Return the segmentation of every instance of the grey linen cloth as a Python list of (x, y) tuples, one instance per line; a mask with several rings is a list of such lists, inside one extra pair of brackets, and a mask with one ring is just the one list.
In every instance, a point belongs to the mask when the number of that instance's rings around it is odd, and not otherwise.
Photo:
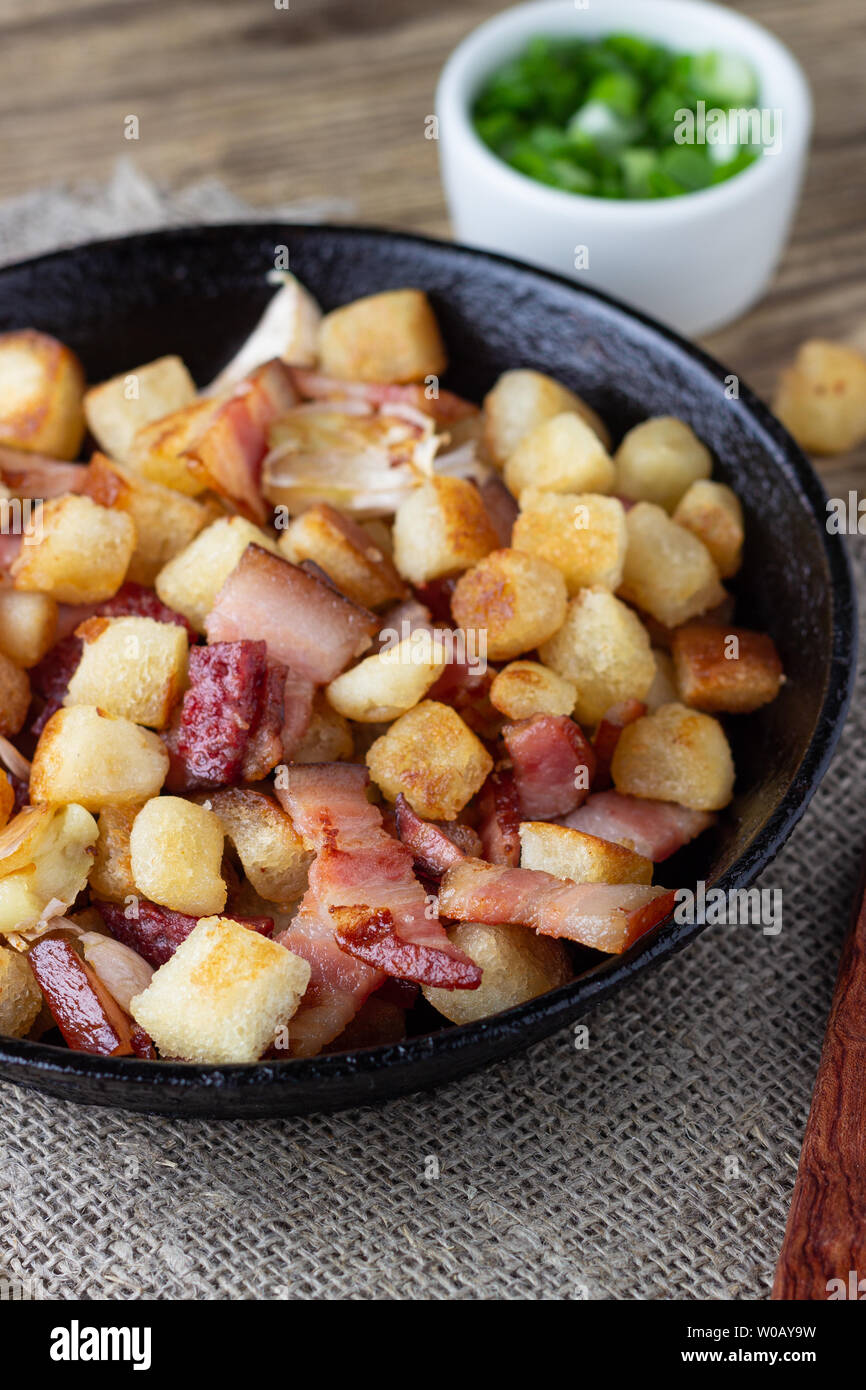
[[(763, 887), (783, 889), (783, 928), (775, 937), (752, 925), (709, 928), (688, 951), (593, 1010), (586, 1050), (568, 1029), (519, 1056), (431, 1093), (337, 1115), (259, 1122), (184, 1122), (80, 1107), (8, 1085), (0, 1086), (0, 1296), (63, 1299), (499, 1298), (504, 1299), (751, 1299), (767, 1297), (783, 1231), (843, 933), (857, 874), (866, 805), (866, 703), (861, 689), (831, 770), (791, 841), (762, 879)], [(0, 209), (0, 261), (77, 240), (187, 220), (223, 220), (255, 214), (214, 181), (169, 198), (125, 164), (109, 189), (31, 194)], [(269, 209), (267, 216), (328, 216), (342, 208)], [(853, 539), (860, 596), (866, 593), (866, 545)]]

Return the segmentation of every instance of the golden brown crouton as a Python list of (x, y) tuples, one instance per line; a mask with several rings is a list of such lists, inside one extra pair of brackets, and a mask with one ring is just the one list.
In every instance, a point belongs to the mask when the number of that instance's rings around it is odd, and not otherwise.
[(540, 650), (541, 659), (558, 674), (574, 683), (578, 692), (573, 716), (582, 724), (594, 727), (612, 706), (630, 698), (643, 700), (655, 679), (656, 667), (647, 633), (636, 614), (606, 589), (598, 587), (583, 590), (570, 602), (563, 627)]
[(734, 767), (730, 750), (724, 731), (716, 719), (676, 703), (666, 705), (628, 725), (622, 731), (612, 759), (611, 770), (615, 788), (624, 794), (677, 803), (695, 810), (712, 811), (721, 809), (729, 803), (733, 795)]
[(416, 488), (400, 505), (396, 513), (393, 532), (395, 566), (402, 576), (417, 585), (459, 573), (474, 564), (498, 546), (498, 536), (487, 513), (479, 491), (473, 484), (463, 479), (441, 476), (432, 479)]
[(133, 877), (137, 888), (143, 896), (167, 908), (193, 916), (202, 916), (221, 911), (226, 901), (227, 887), (220, 873), (225, 840), (223, 825), (217, 814), (181, 797), (159, 796), (146, 802), (135, 818), (130, 835), (130, 856)]
[(327, 314), (319, 324), (318, 351), (321, 370), (334, 377), (369, 382), (423, 382), (427, 376), (440, 376), (447, 368), (447, 356), (436, 319), (426, 294), (418, 289), (400, 289), (375, 294), (352, 302)]
[(30, 795), (32, 803), (75, 803), (97, 812), (106, 806), (125, 806), (144, 801), (158, 793), (168, 772), (169, 756), (164, 744), (158, 735), (124, 718), (114, 717), (93, 706), (78, 705), (58, 710), (46, 723), (34, 753), (30, 782)]
[(372, 779), (392, 802), (402, 792), (414, 810), (425, 819), (453, 819), (480, 788), (493, 767), (493, 761), (481, 742), (452, 707), (426, 699), (395, 721), (387, 732), (375, 741), (367, 753), (367, 762)]
[(0, 445), (71, 461), (77, 456), (85, 429), (83, 409), (84, 373), (78, 358), (63, 344), (46, 334), (30, 329), (0, 334)]
[(494, 550), (460, 577), (454, 591), (451, 608), (455, 621), (465, 631), (486, 632), (487, 654), (492, 661), (507, 660), (535, 648), (554, 634), (564, 621), (567, 601), (565, 581), (557, 568), (543, 557), (515, 548)]
[(43, 503), (39, 515), (41, 534), (37, 540), (26, 540), (12, 566), (13, 584), (18, 590), (43, 592), (60, 602), (72, 604), (98, 603), (114, 595), (124, 580), (136, 543), (135, 525), (128, 515), (99, 506), (86, 496), (66, 495)]
[(163, 1055), (211, 1065), (254, 1062), (262, 1056), (296, 1011), (310, 978), (310, 965), (275, 942), (226, 917), (203, 917), (167, 963), (156, 971), (147, 989), (131, 1001), (132, 1016), (150, 1035)]
[(690, 624), (674, 633), (672, 652), (679, 694), (684, 704), (708, 712), (748, 713), (773, 700), (778, 693), (783, 677), (782, 664), (772, 639), (767, 635), (745, 629)]

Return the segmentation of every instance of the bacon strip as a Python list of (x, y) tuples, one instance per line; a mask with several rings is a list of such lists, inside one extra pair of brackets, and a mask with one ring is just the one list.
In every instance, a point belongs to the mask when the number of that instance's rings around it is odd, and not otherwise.
[(592, 747), (578, 726), (568, 716), (538, 715), (503, 727), (503, 738), (514, 768), (514, 774), (524, 820), (547, 820), (573, 811), (586, 799), (595, 771), (595, 755)]
[(514, 866), (519, 865), (521, 848), (519, 834), (519, 827), (522, 817), (520, 801), (513, 772), (507, 769), (497, 769), (490, 774), (479, 795), (480, 821), (480, 832), (483, 858), (493, 863)]
[(330, 912), (340, 947), (387, 974), (445, 988), (476, 988), (482, 976), (477, 966), (449, 940), (413, 871), (411, 850), (385, 832), (380, 811), (366, 799), (368, 772), (363, 766), (338, 764), (292, 765), (287, 770), (286, 787), (276, 789), (279, 800), (290, 815), (297, 831), (318, 850), (310, 872), (310, 892), (318, 904)]
[(609, 790), (593, 794), (583, 806), (561, 820), (561, 824), (634, 849), (638, 853), (659, 863), (715, 823), (716, 817), (711, 813), (689, 809), (678, 804), (628, 796)]
[(268, 429), (275, 421), (294, 407), (297, 399), (288, 368), (277, 358), (258, 368), (236, 388), (236, 392), (220, 406), (211, 422), (188, 452), (194, 467), (221, 496), (228, 498), (239, 511), (260, 524), (266, 519), (267, 509), (261, 494), (262, 465), (268, 446)]
[(42, 455), (29, 453), (0, 446), (0, 477), (15, 497), (45, 500), (71, 493), (81, 493), (86, 484), (88, 470), (87, 465), (67, 462)]
[(311, 972), (310, 981), (297, 1011), (287, 1025), (288, 1047), (282, 1050), (292, 1056), (313, 1057), (340, 1035), (372, 993), (378, 989), (387, 978), (383, 972), (342, 950), (335, 939), (333, 922), (328, 911), (319, 904), (312, 892), (308, 892), (290, 926), (274, 939), (310, 964)]
[(522, 925), (534, 929), (538, 934), (568, 939), (603, 952), (621, 954), (641, 935), (672, 912), (674, 894), (662, 888), (639, 885), (574, 884), (539, 870), (490, 865), (480, 860), (466, 859), (447, 870), (441, 886), (439, 900), (442, 914), (463, 921)]
[(442, 825), (424, 820), (415, 812), (401, 792), (397, 798), (395, 812), (396, 828), (399, 838), (412, 852), (416, 868), (428, 877), (437, 881), (448, 867), (466, 857), (466, 853), (450, 836)]
[(610, 707), (599, 723), (593, 739), (593, 746), (596, 758), (596, 768), (592, 786), (594, 792), (605, 790), (612, 785), (610, 766), (620, 735), (624, 727), (645, 715), (648, 707), (640, 700), (629, 699)]
[(379, 624), (372, 613), (347, 599), (327, 583), (258, 546), (250, 544), (224, 584), (205, 623), (209, 643), (248, 639), (265, 641), (270, 658), (318, 685), (328, 683), (369, 646)]
[(377, 408), (389, 404), (408, 404), (444, 424), (472, 417), (478, 414), (478, 407), (453, 393), (442, 389), (435, 398), (428, 398), (424, 387), (418, 384), (368, 383), (337, 379), (308, 368), (290, 367), (289, 372), (298, 391), (306, 400), (358, 400)]

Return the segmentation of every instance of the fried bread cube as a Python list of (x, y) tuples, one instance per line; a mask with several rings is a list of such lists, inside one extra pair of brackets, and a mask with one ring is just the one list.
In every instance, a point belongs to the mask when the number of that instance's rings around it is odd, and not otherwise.
[(29, 329), (0, 334), (0, 446), (48, 455), (56, 459), (71, 460), (77, 456), (84, 433), (85, 423), (82, 405), (85, 383), (83, 367), (71, 350), (49, 335)]
[(573, 410), (552, 417), (536, 425), (523, 438), (504, 464), (504, 482), (516, 498), (527, 488), (566, 493), (611, 493), (617, 481), (616, 468), (598, 434), (584, 418)]
[(610, 448), (610, 437), (602, 420), (580, 397), (545, 374), (529, 369), (512, 369), (502, 374), (485, 398), (483, 405), (485, 448), (492, 462), (502, 468), (531, 430), (549, 420), (564, 413), (575, 413), (588, 423), (606, 448)]
[(225, 403), (225, 397), (213, 396), (196, 400), (184, 407), (139, 428), (128, 447), (123, 461), (144, 477), (189, 496), (196, 496), (207, 489), (209, 480), (202, 470), (194, 465), (190, 455)]
[(424, 700), (394, 722), (385, 734), (376, 740), (368, 750), (366, 759), (372, 779), (391, 802), (402, 792), (414, 810), (425, 819), (452, 820), (481, 787), (493, 767), (493, 761), (482, 744), (453, 708), (432, 700)]
[(64, 700), (64, 705), (96, 705), (107, 712), (150, 728), (164, 728), (188, 683), (186, 672), (189, 656), (189, 641), (183, 628), (176, 623), (158, 623), (149, 617), (92, 617), (75, 630), (83, 640), (83, 651)]
[(443, 673), (448, 662), (448, 652), (441, 635), (421, 628), (404, 640), (363, 660), (331, 681), (325, 690), (327, 700), (338, 713), (349, 719), (364, 723), (380, 723), (395, 719), (417, 704)]
[(712, 459), (708, 450), (685, 422), (674, 417), (655, 417), (638, 424), (625, 435), (615, 455), (618, 474), (617, 491), (628, 498), (658, 504), (671, 513), (694, 480), (709, 478), (712, 470)]
[(112, 597), (123, 582), (136, 545), (136, 527), (128, 515), (98, 505), (86, 496), (66, 495), (43, 503), (39, 513), (41, 535), (37, 541), (23, 544), (12, 566), (13, 585), (18, 590), (42, 592), (61, 602), (72, 604), (98, 603)]
[(420, 290), (409, 288), (382, 292), (356, 300), (325, 315), (319, 326), (318, 337), (319, 364), (323, 372), (334, 377), (358, 381), (395, 383), (424, 382), (428, 376), (440, 376), (447, 368), (447, 356), (435, 316), (426, 294)]
[(33, 803), (65, 804), (75, 802), (89, 810), (98, 811), (107, 806), (125, 806), (144, 801), (158, 793), (168, 772), (169, 755), (160, 736), (122, 717), (115, 717), (93, 706), (77, 705), (59, 709), (47, 722), (42, 732), (33, 757), (30, 782), (30, 798)]
[(97, 818), (99, 836), (96, 843), (94, 860), (89, 876), (89, 882), (92, 890), (99, 899), (123, 905), (137, 891), (132, 872), (130, 849), (130, 835), (134, 821), (141, 807), (137, 802), (129, 806), (103, 807)]
[(122, 461), (128, 456), (135, 434), (144, 426), (191, 405), (197, 396), (195, 384), (181, 357), (167, 355), (109, 379), (88, 390), (84, 398), (84, 410), (88, 427), (102, 450), (114, 459)]
[(660, 506), (642, 501), (630, 509), (626, 516), (628, 541), (620, 595), (668, 627), (676, 627), (716, 606), (726, 597), (709, 550), (698, 537), (673, 521)]
[(152, 586), (160, 570), (177, 554), (186, 547), (211, 519), (210, 511), (202, 504), (171, 489), (142, 477), (97, 453), (89, 465), (85, 492), (99, 505), (128, 514), (135, 524), (136, 544), (126, 574), (127, 581)]
[(783, 371), (774, 402), (774, 410), (802, 448), (817, 454), (832, 455), (844, 453), (852, 449), (866, 437), (866, 357), (853, 348), (826, 340), (814, 339), (803, 343), (792, 366)]
[(115, 618), (90, 618), (76, 630), (84, 643), (80, 662), (70, 681), (63, 705), (95, 705), (108, 713), (154, 729), (163, 729), (168, 725), (172, 711), (187, 685), (188, 639), (185, 630), (177, 624), (159, 622), (149, 618), (131, 616)]
[(308, 885), (308, 869), (315, 855), (306, 849), (302, 838), (296, 831), (290, 818), (275, 799), (253, 788), (228, 788), (209, 794), (195, 797), (218, 817), (226, 836), (235, 848), (247, 879), (262, 899), (288, 908), (303, 895)]
[(533, 649), (553, 635), (564, 622), (567, 602), (566, 584), (557, 567), (540, 554), (532, 554), (517, 547), (494, 550), (461, 576), (453, 591), (451, 610), (455, 621), (464, 631), (486, 632), (487, 654), (492, 661), (507, 660)]
[(465, 922), (446, 929), (450, 941), (482, 969), (482, 984), (475, 990), (447, 990), (426, 985), (421, 988), (425, 999), (444, 1017), (457, 1024), (469, 1023), (523, 1003), (567, 982), (573, 975), (567, 949), (562, 941), (536, 935), (532, 930), (519, 926)]
[(487, 513), (479, 490), (470, 482), (454, 477), (434, 477), (413, 490), (397, 509), (393, 528), (394, 560), (398, 573), (416, 585), (457, 574), (473, 565), (498, 546), (498, 536)]
[(281, 946), (227, 917), (203, 917), (170, 959), (156, 971), (147, 989), (132, 999), (130, 1007), (136, 1022), (149, 1034), (163, 1055), (215, 1065), (258, 1061), (296, 1011), (310, 978), (310, 965)]
[(559, 675), (575, 684), (578, 693), (573, 715), (582, 725), (595, 726), (612, 706), (631, 698), (643, 700), (655, 679), (656, 669), (648, 634), (636, 614), (605, 588), (595, 587), (582, 590), (570, 602), (563, 627), (539, 649), (542, 661)]
[(527, 487), (521, 495), (521, 509), (513, 529), (514, 547), (544, 558), (559, 569), (565, 580), (569, 596), (591, 585), (602, 585), (612, 590), (618, 587), (622, 578), (627, 538), (625, 509), (619, 499), (591, 493), (555, 493)]
[(388, 554), (375, 544), (368, 530), (327, 503), (317, 503), (294, 518), (279, 542), (281, 552), (293, 563), (299, 564), (304, 560), (313, 560), (348, 598), (370, 609), (405, 597), (406, 588)]
[(742, 508), (734, 491), (724, 484), (702, 479), (692, 484), (680, 500), (673, 515), (673, 521), (690, 531), (702, 541), (708, 550), (722, 578), (729, 578), (736, 574), (741, 564), (744, 533)]
[(672, 653), (680, 699), (687, 705), (708, 712), (748, 713), (773, 700), (778, 693), (783, 677), (782, 664), (772, 639), (764, 634), (741, 628), (728, 628), (690, 624), (674, 632)]
[(206, 916), (222, 910), (226, 903), (227, 889), (221, 873), (225, 833), (221, 820), (215, 813), (180, 797), (157, 796), (146, 802), (136, 816), (130, 835), (130, 859), (133, 878), (140, 893), (154, 903), (191, 916)]
[(277, 543), (264, 531), (245, 518), (234, 516), (221, 518), (205, 528), (181, 551), (170, 560), (158, 574), (155, 581), (156, 592), (163, 603), (181, 613), (199, 632), (203, 632), (205, 620), (221, 588), (249, 545), (254, 544), (274, 554), (279, 554)]
[(653, 861), (623, 846), (565, 826), (543, 822), (521, 822), (519, 829), (521, 848), (521, 867), (545, 871), (557, 877), (576, 882), (593, 882), (611, 884), (629, 883), (648, 884), (652, 883)]
[(729, 803), (733, 795), (734, 765), (727, 739), (719, 721), (707, 715), (674, 703), (666, 705), (628, 725), (622, 731), (611, 761), (611, 772), (616, 790), (628, 795), (678, 803), (691, 809), (702, 811), (718, 811)]
[(508, 664), (494, 677), (489, 693), (490, 703), (509, 720), (516, 721), (530, 718), (537, 714), (560, 715), (572, 715), (577, 697), (577, 689), (574, 683), (538, 662), (519, 659)]
[(0, 735), (7, 737), (19, 733), (25, 721), (31, 697), (29, 680), (25, 671), (0, 652)]
[(27, 592), (9, 587), (0, 587), (0, 651), (18, 666), (28, 669), (36, 665), (55, 643), (58, 610), (56, 600), (48, 595), (40, 592)]

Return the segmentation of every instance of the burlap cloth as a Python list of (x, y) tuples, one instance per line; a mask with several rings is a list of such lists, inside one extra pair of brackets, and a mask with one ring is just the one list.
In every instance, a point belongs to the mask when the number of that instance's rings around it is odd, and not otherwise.
[[(0, 1278), (30, 1297), (119, 1299), (438, 1298), (766, 1298), (783, 1230), (844, 927), (856, 878), (866, 807), (866, 703), (861, 692), (831, 770), (796, 833), (762, 882), (783, 891), (783, 930), (774, 938), (748, 926), (711, 928), (684, 954), (591, 1013), (589, 1050), (578, 1050), (568, 1030), (505, 1063), (449, 1086), (370, 1110), (271, 1122), (181, 1122), (81, 1108), (6, 1084), (0, 1088)], [(221, 220), (253, 213), (212, 181), (169, 199), (125, 165), (108, 191), (30, 196), (0, 210), (0, 260), (73, 241), (172, 221)], [(855, 540), (859, 592), (866, 595), (866, 545)]]

